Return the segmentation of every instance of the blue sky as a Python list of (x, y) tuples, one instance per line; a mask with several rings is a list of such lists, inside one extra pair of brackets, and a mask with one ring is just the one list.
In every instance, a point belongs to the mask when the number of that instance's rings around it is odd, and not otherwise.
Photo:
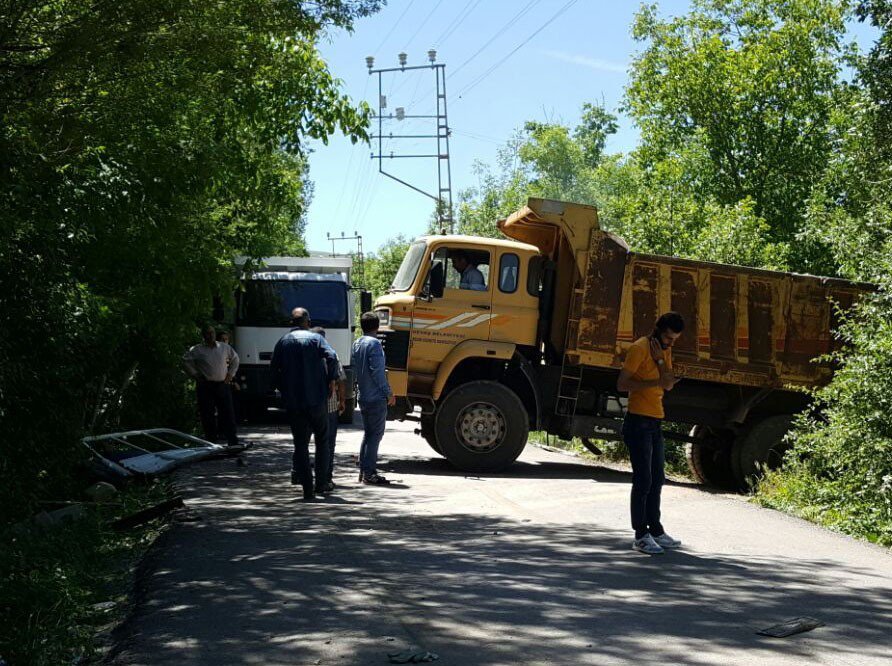
[[(365, 56), (374, 55), (376, 68), (397, 67), (397, 53), (407, 52), (409, 65), (424, 65), (430, 48), (438, 50), (437, 61), (446, 64), (446, 75), (453, 195), (477, 182), (473, 169), (475, 160), (494, 164), (498, 148), (528, 119), (576, 124), (583, 102), (600, 102), (616, 113), (622, 98), (628, 64), (640, 45), (631, 40), (630, 27), (639, 2), (620, 0), (390, 0), (380, 13), (356, 23), (354, 34), (336, 30), (319, 47), (333, 74), (343, 81), (343, 90), (355, 101), (364, 100), (377, 109), (377, 76), (368, 76)], [(370, 159), (371, 148), (336, 135), (326, 145), (315, 141), (310, 159), (310, 175), (316, 187), (308, 215), (307, 238), (310, 250), (331, 250), (326, 234), (361, 233), (366, 253), (400, 232), (410, 237), (424, 233), (433, 208), (433, 201), (378, 173), (378, 162)], [(404, 106), (409, 114), (430, 115), (435, 107), (433, 72), (427, 69), (383, 76), (383, 88), (389, 110)], [(385, 169), (432, 193), (437, 188), (435, 159), (384, 160)], [(620, 129), (607, 146), (611, 152), (633, 149), (639, 135), (630, 121), (620, 115)], [(432, 120), (386, 121), (384, 133), (434, 134)], [(384, 152), (435, 153), (435, 142), (407, 139), (386, 143)], [(663, 16), (685, 13), (688, 0), (663, 0), (658, 3)], [(356, 248), (349, 242), (338, 242), (334, 249), (343, 253)], [(865, 28), (856, 27), (863, 47), (870, 45)]]

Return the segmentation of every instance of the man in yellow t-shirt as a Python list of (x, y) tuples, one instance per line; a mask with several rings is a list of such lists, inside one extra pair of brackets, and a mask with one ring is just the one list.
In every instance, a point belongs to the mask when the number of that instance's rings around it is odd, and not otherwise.
[(629, 393), (628, 409), (623, 426), (623, 438), (629, 450), (633, 473), (631, 496), (631, 518), (635, 535), (633, 549), (651, 555), (663, 553), (665, 548), (677, 548), (682, 543), (666, 534), (660, 521), (661, 490), (665, 479), (664, 468), (665, 450), (661, 424), (664, 414), (662, 401), (664, 392), (672, 389), (680, 379), (672, 371), (672, 347), (684, 329), (684, 320), (677, 312), (667, 312), (659, 317), (650, 336), (640, 338), (633, 343), (627, 352), (617, 383), (617, 390)]

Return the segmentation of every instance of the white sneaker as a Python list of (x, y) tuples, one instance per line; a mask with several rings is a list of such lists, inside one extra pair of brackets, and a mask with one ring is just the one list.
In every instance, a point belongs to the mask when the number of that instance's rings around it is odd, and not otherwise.
[(633, 549), (646, 554), (655, 555), (664, 553), (664, 549), (659, 545), (649, 533), (646, 533), (642, 538), (634, 540), (632, 545)]
[(664, 532), (662, 535), (652, 538), (658, 545), (664, 549), (672, 549), (680, 547), (682, 542), (679, 540), (673, 538)]

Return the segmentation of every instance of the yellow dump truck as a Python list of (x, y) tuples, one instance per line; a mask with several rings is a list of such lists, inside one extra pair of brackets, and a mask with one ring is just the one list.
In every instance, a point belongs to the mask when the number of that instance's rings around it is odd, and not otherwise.
[(376, 301), (389, 381), (399, 402), (392, 418), (420, 418), (420, 434), (456, 467), (471, 471), (497, 471), (511, 464), (523, 450), (530, 429), (546, 431), (563, 438), (578, 437), (591, 448), (593, 439), (618, 439), (627, 397), (616, 392), (616, 380), (627, 348), (635, 339), (650, 334), (658, 314), (674, 309), (684, 317), (687, 327), (673, 350), (674, 367), (685, 378), (664, 398), (668, 436), (685, 441), (690, 469), (699, 480), (726, 487), (742, 487), (761, 464), (776, 465), (793, 415), (807, 405), (808, 397), (797, 388), (817, 386), (829, 380), (833, 368), (813, 360), (836, 347), (832, 333), (840, 308), (844, 310), (870, 286), (841, 280), (636, 253), (619, 237), (600, 229), (594, 206), (531, 198), (525, 206), (497, 225), (508, 240), (453, 235), (421, 237), (411, 244), (389, 291)]

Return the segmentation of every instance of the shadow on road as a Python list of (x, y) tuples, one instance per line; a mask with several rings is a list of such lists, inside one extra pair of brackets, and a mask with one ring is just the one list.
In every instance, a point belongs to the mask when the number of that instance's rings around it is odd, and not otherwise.
[[(882, 661), (888, 654), (892, 602), (887, 579), (870, 580), (840, 563), (809, 558), (805, 549), (800, 560), (675, 552), (654, 559), (630, 552), (628, 535), (589, 524), (540, 524), (460, 513), (420, 514), (411, 495), (351, 484), (331, 501), (301, 505), (286, 481), (287, 444), (261, 446), (242, 469), (225, 460), (192, 467), (186, 494), (205, 520), (175, 526), (147, 563), (135, 614), (118, 632), (120, 643), (110, 661), (119, 664), (380, 664), (394, 644), (415, 643), (440, 654), (440, 664), (615, 663), (704, 664), (723, 654), (737, 663), (766, 663), (784, 656), (813, 660), (815, 654)], [(829, 625), (805, 637), (780, 641), (755, 636), (753, 630), (799, 615), (814, 615)], [(520, 466), (511, 476), (529, 474), (534, 478), (585, 478), (594, 474), (626, 475), (571, 463)], [(442, 460), (391, 460), (390, 468), (404, 474), (453, 474)]]

